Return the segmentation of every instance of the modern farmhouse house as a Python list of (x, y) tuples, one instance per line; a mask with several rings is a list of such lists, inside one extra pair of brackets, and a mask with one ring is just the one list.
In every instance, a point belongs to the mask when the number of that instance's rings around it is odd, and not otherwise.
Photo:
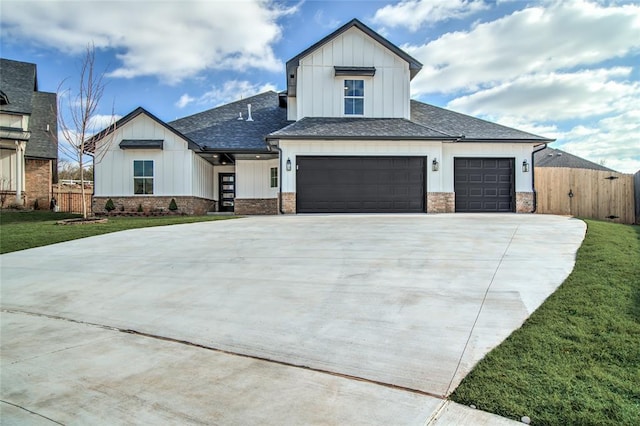
[(106, 145), (105, 157), (95, 165), (94, 211), (102, 212), (108, 199), (128, 209), (138, 207), (166, 209), (173, 197), (184, 212), (228, 211), (242, 214), (388, 212), (531, 212), (535, 204), (532, 174), (533, 149), (552, 140), (409, 99), (410, 83), (423, 66), (419, 62), (359, 21), (354, 19), (287, 62), (286, 67), (286, 92), (267, 92), (174, 121), (166, 123), (140, 107), (91, 139), (97, 146)]

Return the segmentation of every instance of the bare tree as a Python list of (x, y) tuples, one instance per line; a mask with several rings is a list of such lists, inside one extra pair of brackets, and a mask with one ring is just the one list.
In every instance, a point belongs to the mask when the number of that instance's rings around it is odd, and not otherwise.
[[(65, 152), (68, 156), (77, 160), (80, 173), (80, 181), (82, 189), (82, 213), (84, 219), (88, 217), (88, 211), (85, 199), (85, 161), (96, 163), (105, 154), (110, 140), (104, 138), (98, 141), (94, 138), (88, 139), (92, 134), (97, 110), (103, 96), (106, 83), (104, 82), (105, 70), (99, 73), (95, 69), (95, 48), (94, 44), (89, 44), (86, 49), (85, 54), (81, 62), (79, 80), (75, 93), (70, 89), (62, 90), (65, 80), (58, 87), (59, 116), (60, 131), (66, 143), (59, 145), (61, 151)], [(108, 129), (115, 130), (115, 115), (112, 110), (110, 123)]]

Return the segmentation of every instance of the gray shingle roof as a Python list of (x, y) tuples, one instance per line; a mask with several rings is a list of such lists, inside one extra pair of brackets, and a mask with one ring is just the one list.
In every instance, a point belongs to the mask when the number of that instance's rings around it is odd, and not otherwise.
[(548, 147), (534, 154), (534, 160), (535, 167), (555, 167), (574, 168), (595, 170), (602, 171), (615, 172), (614, 170), (561, 150)]
[(33, 92), (32, 112), (29, 124), (29, 128), (31, 135), (29, 140), (26, 145), (25, 156), (50, 159), (57, 159), (58, 150), (57, 139), (57, 97), (55, 93), (39, 92)]
[[(267, 152), (267, 146), (265, 136), (288, 125), (286, 108), (279, 107), (278, 93), (270, 91), (254, 96), (167, 123), (205, 149), (224, 151), (236, 151)], [(251, 104), (253, 121), (247, 121), (247, 104)], [(239, 113), (242, 113), (243, 120), (238, 120)]]
[(30, 114), (32, 110), (32, 93), (37, 90), (36, 69), (36, 65), (32, 63), (21, 62), (2, 58), (0, 58), (0, 89), (8, 97), (9, 104), (5, 105), (0, 105), (0, 111), (13, 112), (25, 114)]
[(451, 136), (461, 137), (464, 136), (465, 140), (470, 142), (475, 140), (480, 141), (492, 140), (505, 141), (531, 141), (550, 142), (554, 140), (529, 133), (456, 112), (420, 102), (415, 100), (411, 100), (411, 120), (415, 122), (423, 124)]
[(57, 98), (55, 93), (41, 92), (37, 91), (37, 77), (35, 64), (4, 59), (0, 59), (0, 89), (7, 97), (9, 104), (0, 106), (0, 111), (30, 115), (29, 126), (30, 137), (26, 145), (25, 156), (33, 158), (57, 159)]
[(336, 118), (306, 117), (284, 128), (274, 132), (267, 136), (271, 139), (301, 138), (320, 139), (334, 138), (339, 139), (437, 139), (453, 139), (447, 135), (411, 121), (399, 118)]

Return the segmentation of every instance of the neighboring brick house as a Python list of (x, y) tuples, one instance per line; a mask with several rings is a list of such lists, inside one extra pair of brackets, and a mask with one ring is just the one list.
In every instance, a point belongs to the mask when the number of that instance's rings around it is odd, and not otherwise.
[(140, 205), (166, 209), (170, 199), (180, 197), (183, 211), (200, 214), (205, 208), (247, 214), (346, 212), (529, 212), (534, 210), (532, 156), (534, 149), (552, 140), (410, 99), (410, 82), (422, 68), (422, 64), (359, 21), (352, 20), (286, 63), (286, 92), (268, 92), (166, 123), (140, 107), (93, 138), (91, 142), (108, 146), (107, 153), (95, 167), (94, 212), (100, 212), (109, 198), (122, 207)]
[(33, 207), (36, 202), (40, 208), (49, 208), (52, 191), (52, 184), (56, 176), (58, 152), (57, 145), (57, 105), (56, 94), (38, 91), (37, 72), (35, 64), (4, 59), (0, 59), (0, 183), (5, 205), (15, 204)]

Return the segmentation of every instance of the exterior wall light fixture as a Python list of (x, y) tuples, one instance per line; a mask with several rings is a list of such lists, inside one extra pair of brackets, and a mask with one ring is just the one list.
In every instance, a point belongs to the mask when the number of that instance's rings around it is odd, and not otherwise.
[(432, 171), (436, 172), (437, 171), (439, 170), (439, 163), (435, 157), (432, 162)]
[(525, 159), (522, 164), (522, 172), (525, 172), (523, 173), (529, 172), (529, 164), (526, 159)]
[(288, 158), (286, 162), (286, 169), (287, 171), (291, 171), (292, 165), (291, 160)]

